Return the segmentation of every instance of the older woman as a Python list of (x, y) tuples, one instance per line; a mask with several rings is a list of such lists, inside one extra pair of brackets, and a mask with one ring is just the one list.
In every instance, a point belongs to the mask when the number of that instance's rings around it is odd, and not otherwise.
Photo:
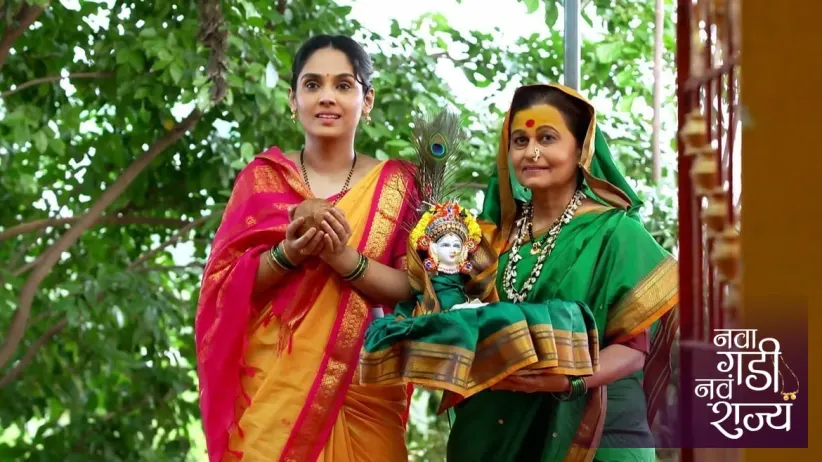
[(498, 176), (491, 180), (482, 217), (493, 224), (488, 237), (500, 254), (497, 287), (502, 302), (542, 302), (556, 299), (580, 302), (589, 307), (595, 317), (600, 346), (598, 370), (589, 376), (508, 376), (489, 390), (482, 391), (454, 407), (455, 418), (448, 444), (448, 461), (655, 461), (655, 450), (647, 416), (667, 376), (655, 361), (667, 362), (676, 318), (668, 315), (678, 302), (678, 274), (675, 260), (655, 242), (636, 217), (639, 200), (614, 165), (607, 146), (596, 126), (595, 112), (591, 104), (570, 89), (557, 85), (535, 85), (518, 88), (505, 121), (497, 161)]

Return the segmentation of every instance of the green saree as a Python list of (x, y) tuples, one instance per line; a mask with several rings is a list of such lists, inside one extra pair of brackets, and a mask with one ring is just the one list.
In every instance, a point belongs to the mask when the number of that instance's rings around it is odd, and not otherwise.
[(596, 322), (590, 309), (582, 303), (559, 300), (548, 300), (538, 303), (523, 303), (493, 302), (478, 308), (450, 310), (454, 305), (468, 301), (460, 275), (439, 275), (429, 277), (440, 306), (440, 312), (418, 313), (423, 300), (422, 293), (412, 300), (398, 304), (393, 313), (374, 321), (367, 331), (360, 363), (360, 380), (363, 384), (386, 385), (410, 383), (453, 392), (462, 399), (488, 388), (512, 373), (543, 374), (590, 375), (595, 371), (599, 350)]
[[(596, 126), (594, 108), (574, 91), (558, 85), (549, 86), (587, 103), (592, 119), (581, 155), (581, 182), (586, 195), (602, 207), (575, 216), (562, 230), (537, 282), (525, 301), (531, 303), (558, 300), (575, 301), (589, 307), (595, 320), (600, 348), (625, 342), (650, 329), (652, 342), (644, 370), (603, 387), (589, 390), (588, 395), (568, 401), (558, 401), (550, 394), (484, 390), (453, 407), (454, 421), (448, 444), (448, 462), (581, 461), (655, 461), (654, 443), (650, 428), (657, 400), (667, 385), (670, 347), (677, 324), (674, 308), (678, 302), (678, 271), (674, 259), (656, 243), (640, 223), (636, 212), (641, 202), (614, 165), (604, 138)], [(527, 200), (526, 192), (510, 174), (507, 155), (509, 114), (504, 125), (497, 162), (498, 177), (492, 178), (481, 218), (495, 225), (489, 239), (500, 255), (497, 286), (503, 294), (501, 276), (510, 256), (508, 246), (518, 210), (517, 202)], [(530, 243), (520, 250), (517, 287), (521, 287), (536, 258), (530, 255)]]

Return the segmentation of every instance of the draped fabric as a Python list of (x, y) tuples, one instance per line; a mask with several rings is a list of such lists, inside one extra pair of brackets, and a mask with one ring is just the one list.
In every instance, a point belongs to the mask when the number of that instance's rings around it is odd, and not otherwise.
[[(652, 342), (644, 370), (607, 386), (590, 390), (586, 396), (562, 402), (545, 393), (527, 393), (485, 390), (462, 402), (446, 395), (445, 400), (454, 405), (455, 420), (449, 440), (448, 459), (454, 461), (470, 460), (525, 461), (653, 460), (653, 445), (649, 425), (670, 376), (670, 348), (678, 323), (675, 308), (678, 302), (678, 271), (674, 258), (658, 245), (641, 224), (637, 212), (642, 203), (614, 163), (605, 139), (596, 124), (596, 112), (589, 102), (569, 88), (554, 84), (537, 86), (549, 91), (561, 91), (585, 104), (591, 117), (580, 159), (581, 186), (587, 197), (601, 206), (576, 215), (562, 230), (534, 288), (525, 301), (531, 303), (559, 300), (576, 301), (590, 307), (596, 323), (600, 347), (629, 342), (651, 330)], [(498, 286), (501, 290), (501, 274), (510, 257), (508, 247), (521, 203), (529, 199), (528, 191), (515, 180), (508, 156), (510, 112), (503, 123), (495, 173), (489, 182), (482, 214), (491, 244), (500, 254)], [(520, 250), (517, 287), (521, 287), (535, 262), (527, 243)]]
[[(202, 283), (196, 325), (200, 402), (210, 460), (316, 460), (321, 456), (338, 460), (371, 460), (358, 458), (364, 441), (374, 437), (373, 460), (405, 461), (404, 419), (407, 414), (408, 390), (404, 387), (384, 387), (374, 392), (363, 392), (354, 376), (372, 305), (323, 264), (313, 264), (293, 273), (263, 297), (251, 297), (260, 255), (285, 238), (289, 207), (312, 196), (293, 163), (274, 147), (256, 157), (239, 175), (211, 250)], [(336, 203), (345, 214), (353, 233), (348, 243), (373, 260), (389, 265), (396, 257), (397, 241), (404, 245), (408, 233), (398, 225), (409, 211), (402, 197), (410, 192), (408, 169), (397, 161), (387, 161), (372, 170)]]

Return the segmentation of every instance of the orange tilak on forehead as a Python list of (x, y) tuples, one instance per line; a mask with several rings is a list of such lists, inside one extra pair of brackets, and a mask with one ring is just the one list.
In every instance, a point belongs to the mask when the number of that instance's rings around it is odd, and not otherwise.
[(570, 132), (560, 111), (554, 107), (546, 104), (542, 104), (521, 110), (516, 113), (511, 124), (511, 132), (521, 130), (531, 134), (535, 133), (536, 129), (543, 126), (550, 126), (558, 130), (566, 133)]

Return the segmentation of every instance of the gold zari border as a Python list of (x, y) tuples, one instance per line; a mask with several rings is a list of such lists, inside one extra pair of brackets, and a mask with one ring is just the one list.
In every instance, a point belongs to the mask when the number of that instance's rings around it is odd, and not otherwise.
[(380, 351), (362, 354), (360, 361), (361, 384), (390, 385), (410, 382), (433, 388), (447, 390), (467, 397), (492, 386), (510, 374), (558, 374), (584, 376), (593, 374), (598, 368), (599, 343), (597, 330), (581, 333), (557, 329), (547, 324), (528, 326), (525, 321), (519, 321), (496, 332), (478, 344), (476, 352), (460, 347), (413, 341), (400, 342)]
[(638, 284), (621, 299), (614, 309), (609, 312), (605, 337), (610, 339), (609, 343), (618, 343), (631, 338), (643, 330), (647, 328), (671, 309), (678, 303), (679, 295), (679, 279), (678, 266), (675, 259), (669, 256), (658, 265)]

